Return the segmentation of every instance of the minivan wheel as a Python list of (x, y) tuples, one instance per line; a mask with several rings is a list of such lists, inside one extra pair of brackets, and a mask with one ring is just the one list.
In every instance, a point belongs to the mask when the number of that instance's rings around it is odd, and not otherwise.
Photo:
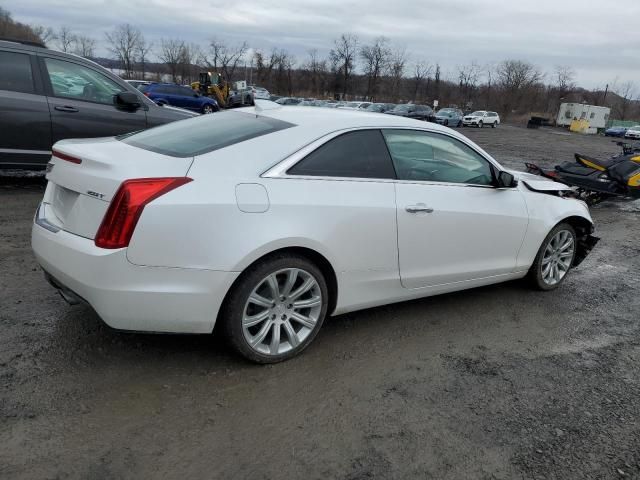
[(310, 344), (320, 330), (328, 309), (328, 288), (322, 272), (316, 265), (304, 257), (290, 254), (269, 257), (261, 261), (242, 274), (230, 293), (221, 312), (222, 327), (227, 338), (236, 351), (249, 360), (258, 363), (275, 363), (294, 357)]
[(210, 114), (214, 112), (212, 105), (208, 104), (207, 104), (203, 106), (202, 113), (205, 114)]
[(572, 266), (575, 256), (577, 240), (574, 228), (569, 224), (563, 222), (554, 227), (544, 240), (539, 250), (528, 274), (533, 286), (541, 290), (551, 290), (556, 288), (563, 282)]

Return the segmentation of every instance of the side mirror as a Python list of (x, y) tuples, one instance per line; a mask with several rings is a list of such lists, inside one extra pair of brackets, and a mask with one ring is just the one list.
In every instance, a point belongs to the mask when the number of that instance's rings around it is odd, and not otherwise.
[(498, 188), (513, 188), (517, 186), (518, 182), (512, 174), (505, 171), (500, 171), (497, 180)]
[(119, 108), (135, 110), (139, 109), (142, 105), (140, 99), (137, 94), (132, 92), (124, 91), (115, 95), (114, 101), (115, 105)]

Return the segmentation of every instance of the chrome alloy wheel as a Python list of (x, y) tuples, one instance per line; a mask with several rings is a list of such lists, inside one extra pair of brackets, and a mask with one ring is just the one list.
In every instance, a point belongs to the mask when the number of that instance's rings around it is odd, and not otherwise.
[(548, 285), (554, 285), (560, 282), (570, 268), (573, 260), (575, 249), (575, 243), (573, 234), (567, 230), (559, 230), (548, 243), (544, 252), (541, 264), (541, 275), (544, 282)]
[(262, 280), (253, 290), (245, 304), (242, 320), (242, 328), (245, 340), (252, 349), (265, 355), (276, 355), (285, 353), (295, 348), (307, 338), (316, 325), (322, 310), (322, 292), (317, 280), (309, 273), (299, 268), (287, 268), (272, 273)]

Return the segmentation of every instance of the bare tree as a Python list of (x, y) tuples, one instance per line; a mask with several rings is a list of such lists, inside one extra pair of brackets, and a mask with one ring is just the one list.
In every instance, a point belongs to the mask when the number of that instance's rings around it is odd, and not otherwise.
[(620, 120), (624, 120), (628, 118), (632, 106), (637, 96), (636, 86), (634, 82), (630, 81), (626, 81), (618, 86), (616, 81), (612, 89), (619, 97), (614, 105), (614, 111), (616, 115)]
[(574, 81), (575, 75), (575, 71), (569, 66), (563, 65), (559, 65), (555, 67), (554, 75), (555, 77), (555, 82), (558, 89), (561, 97), (565, 95), (570, 91), (575, 89), (575, 85)]
[(177, 39), (165, 39), (161, 39), (160, 51), (158, 55), (159, 59), (166, 65), (173, 82), (176, 83), (178, 76), (182, 59), (183, 59), (184, 41)]
[(57, 44), (59, 48), (62, 52), (72, 52), (73, 47), (77, 40), (77, 37), (72, 33), (71, 29), (67, 26), (61, 26), (58, 31), (56, 36)]
[(380, 36), (375, 39), (371, 45), (363, 45), (360, 50), (360, 55), (364, 64), (364, 73), (367, 78), (367, 84), (366, 97), (371, 100), (375, 98), (377, 93), (378, 83), (380, 77), (388, 67), (391, 56), (391, 50), (388, 45), (389, 41), (386, 37)]
[[(0, 7), (0, 37), (11, 38), (19, 40), (25, 40), (45, 43), (52, 39), (53, 29), (44, 29), (43, 27), (33, 26), (16, 22), (8, 11)], [(46, 33), (47, 38), (44, 38)]]
[(335, 68), (336, 72), (340, 77), (342, 85), (342, 95), (345, 96), (348, 90), (349, 81), (352, 75), (355, 65), (358, 40), (356, 36), (351, 34), (342, 34), (339, 38), (334, 41), (334, 47), (330, 52), (330, 58)]
[(458, 67), (458, 82), (459, 90), (463, 104), (470, 104), (478, 86), (481, 76), (482, 69), (475, 61), (468, 65)]
[(405, 67), (407, 60), (406, 48), (398, 48), (391, 55), (388, 71), (391, 81), (391, 96), (395, 99), (397, 99), (399, 95), (402, 79), (404, 75)]
[(74, 51), (76, 54), (86, 58), (90, 58), (94, 57), (96, 41), (88, 36), (77, 36), (76, 39)]
[(147, 62), (150, 52), (152, 51), (153, 45), (152, 43), (147, 41), (141, 33), (137, 46), (135, 50), (135, 55), (140, 69), (141, 77), (144, 80), (146, 76), (146, 70)]
[(508, 116), (512, 110), (518, 108), (526, 91), (538, 83), (543, 79), (543, 75), (537, 67), (525, 61), (511, 59), (501, 62), (496, 69), (497, 80), (503, 91), (502, 99), (503, 99), (502, 112), (504, 117)]
[(196, 65), (202, 57), (203, 53), (198, 44), (183, 44), (180, 56), (180, 62), (181, 82), (191, 82), (193, 78), (197, 75), (194, 69)]
[(412, 102), (417, 102), (418, 94), (424, 82), (431, 74), (433, 70), (433, 66), (425, 61), (418, 61), (414, 66), (412, 82), (413, 82), (413, 87)]
[(50, 42), (56, 39), (55, 31), (50, 27), (44, 27), (40, 25), (32, 25), (31, 28), (35, 35), (36, 35), (41, 39), (42, 43), (46, 45)]
[(129, 24), (123, 24), (118, 26), (111, 32), (105, 34), (111, 53), (120, 61), (121, 67), (124, 71), (123, 74), (125, 78), (132, 78), (134, 71), (135, 56), (139, 46), (142, 35), (138, 28)]
[(229, 81), (233, 80), (236, 70), (243, 59), (248, 49), (248, 44), (245, 42), (239, 45), (231, 46), (220, 40), (213, 38), (210, 42), (210, 56), (205, 57), (205, 63), (211, 68), (215, 70), (220, 70), (224, 77)]
[(316, 96), (320, 96), (321, 92), (325, 91), (325, 87), (327, 76), (327, 63), (326, 59), (319, 59), (317, 49), (308, 50), (308, 59), (303, 68), (309, 78), (311, 85), (311, 90)]

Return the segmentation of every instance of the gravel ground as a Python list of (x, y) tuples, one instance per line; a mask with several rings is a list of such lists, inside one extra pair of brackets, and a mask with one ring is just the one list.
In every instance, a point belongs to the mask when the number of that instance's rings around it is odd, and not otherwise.
[[(43, 192), (38, 177), (0, 177), (0, 478), (148, 478), (357, 479), (640, 478), (640, 273), (640, 204), (611, 202), (592, 209), (601, 243), (558, 291), (543, 293), (531, 291), (520, 281), (358, 312), (329, 319), (312, 346), (295, 360), (272, 366), (251, 366), (234, 355), (214, 336), (143, 335), (113, 332), (84, 306), (68, 307), (45, 282), (29, 247), (31, 217)], [(549, 165), (570, 158), (575, 150), (598, 155), (615, 154), (617, 147), (604, 138), (584, 137), (549, 129), (533, 130), (503, 126), (497, 129), (462, 130), (507, 166), (520, 168), (524, 159)]]

